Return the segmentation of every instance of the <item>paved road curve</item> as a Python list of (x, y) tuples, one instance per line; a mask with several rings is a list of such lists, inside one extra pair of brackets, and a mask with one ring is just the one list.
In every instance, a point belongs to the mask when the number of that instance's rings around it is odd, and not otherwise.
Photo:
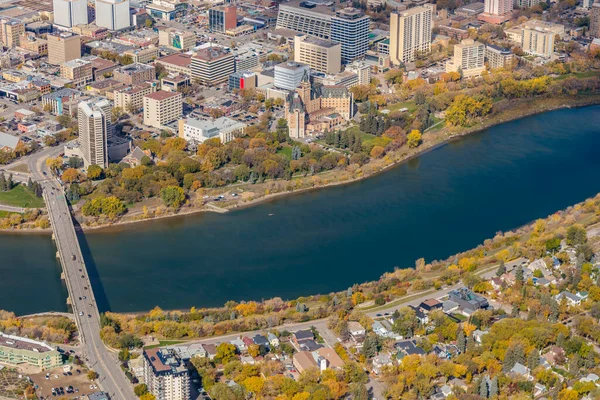
[(36, 169), (31, 169), (35, 179), (43, 185), (43, 193), (63, 270), (63, 275), (66, 282), (73, 311), (82, 344), (82, 353), (87, 365), (99, 374), (99, 386), (114, 399), (136, 400), (130, 384), (121, 370), (117, 358), (104, 345), (100, 337), (100, 316), (91, 286), (72, 219), (62, 187), (53, 179), (47, 178), (51, 175), (41, 159)]

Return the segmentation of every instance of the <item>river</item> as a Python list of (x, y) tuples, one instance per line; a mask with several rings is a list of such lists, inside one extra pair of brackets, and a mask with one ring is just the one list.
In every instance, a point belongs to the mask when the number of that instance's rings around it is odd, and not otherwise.
[[(85, 234), (83, 246), (100, 309), (124, 312), (147, 310), (157, 305), (166, 309), (223, 305), (228, 300), (259, 300), (277, 296), (288, 299), (304, 295), (342, 290), (357, 282), (377, 279), (385, 271), (413, 266), (416, 259), (423, 257), (427, 260), (441, 259), (476, 246), (499, 231), (512, 229), (581, 201), (600, 192), (600, 106), (554, 111), (503, 124), (452, 142), (381, 174), (360, 182), (281, 198), (260, 205), (223, 214), (208, 213), (142, 223)], [(5, 235), (0, 237), (0, 307), (20, 314), (51, 310), (64, 310), (65, 290), (59, 279), (59, 271), (49, 235)]]

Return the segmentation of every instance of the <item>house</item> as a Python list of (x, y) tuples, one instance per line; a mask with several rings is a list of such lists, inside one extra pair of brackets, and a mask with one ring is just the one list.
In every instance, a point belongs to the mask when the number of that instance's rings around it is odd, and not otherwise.
[(510, 371), (509, 374), (513, 374), (513, 375), (525, 378), (529, 380), (533, 379), (530, 374), (530, 369), (522, 364), (517, 362)]
[(317, 363), (311, 353), (307, 351), (301, 351), (293, 354), (293, 364), (297, 371), (301, 373), (309, 369), (317, 367)]
[(433, 311), (437, 309), (442, 309), (443, 306), (441, 302), (435, 299), (431, 298), (424, 301), (420, 303), (419, 308), (427, 312), (429, 312)]
[(278, 337), (272, 333), (267, 334), (267, 338), (271, 347), (279, 347), (280, 343), (280, 341)]
[(548, 279), (544, 277), (540, 278), (535, 278), (535, 276), (532, 280), (534, 285), (539, 286), (547, 287), (553, 282)]
[(533, 391), (534, 397), (540, 396), (541, 395), (547, 392), (547, 390), (545, 386), (538, 382), (538, 383), (535, 384)]
[(243, 336), (245, 337), (242, 337), (242, 340), (246, 346), (246, 348), (254, 344), (254, 341), (248, 337), (247, 336)]
[(398, 342), (393, 346), (398, 350), (398, 357), (401, 358), (407, 355), (424, 355), (427, 353), (423, 349), (417, 346), (414, 340), (408, 340), (404, 341)]
[(529, 264), (527, 267), (531, 272), (534, 272), (535, 270), (539, 270), (543, 272), (545, 276), (547, 271), (547, 266), (543, 259), (537, 259)]
[(579, 296), (566, 291), (564, 291), (555, 296), (555, 299), (559, 302), (560, 302), (564, 299), (572, 306), (579, 305), (581, 304), (582, 298)]
[(216, 345), (214, 344), (204, 344), (202, 345), (206, 353), (206, 355), (210, 360), (214, 359), (217, 353)]
[(454, 312), (454, 311), (458, 310), (459, 306), (459, 304), (451, 300), (448, 300), (443, 302), (443, 311), (446, 313)]
[(232, 344), (237, 348), (239, 352), (243, 352), (247, 350), (247, 347), (243, 340), (239, 338), (233, 340), (232, 341), (231, 339), (230, 344)]
[(254, 343), (257, 345), (262, 346), (266, 347), (264, 348), (269, 348), (269, 341), (265, 336), (258, 334), (252, 338)]
[(254, 358), (248, 355), (249, 356), (242, 356), (241, 355), (240, 360), (242, 364), (254, 365), (256, 362)]
[(459, 305), (459, 309), (464, 312), (471, 313), (480, 309), (485, 309), (489, 308), (489, 304), (487, 299), (481, 296), (476, 294), (472, 291), (466, 287), (461, 288), (450, 291), (448, 295), (450, 300), (455, 302)]
[(314, 334), (309, 330), (302, 330), (295, 332), (292, 337), (292, 341), (298, 346), (302, 343), (310, 340), (314, 340)]
[(392, 331), (390, 324), (386, 321), (375, 321), (372, 325), (372, 329), (375, 334), (379, 336), (386, 337), (391, 337), (391, 338), (395, 337), (395, 335)]
[(503, 286), (503, 280), (499, 277), (495, 277), (489, 280), (489, 281), (494, 290), (500, 290)]
[(445, 384), (440, 389), (440, 391), (444, 398), (446, 398), (452, 394), (452, 389), (449, 385)]
[(455, 356), (459, 354), (460, 352), (457, 346), (452, 344), (448, 344), (438, 343), (432, 348), (432, 353), (442, 359), (450, 359)]
[(415, 312), (415, 317), (416, 317), (420, 324), (425, 325), (429, 322), (429, 319), (426, 313), (421, 310), (420, 308), (412, 306), (408, 306)]
[(488, 332), (487, 330), (483, 331), (478, 329), (473, 332), (473, 338), (477, 343), (481, 344), (482, 342), (482, 337), (489, 333)]
[(549, 351), (541, 356), (543, 358), (552, 366), (556, 365), (556, 364), (564, 362), (565, 358), (565, 354), (564, 350), (560, 347), (556, 346), (552, 346)]
[(378, 375), (381, 373), (383, 367), (393, 365), (393, 363), (390, 354), (386, 353), (381, 353), (374, 357), (372, 363), (372, 368), (374, 373)]
[(349, 322), (348, 323), (348, 329), (349, 333), (354, 340), (358, 338), (364, 337), (366, 334), (366, 330), (359, 322), (355, 321), (351, 321)]
[(123, 158), (121, 162), (125, 163), (131, 166), (131, 167), (135, 167), (141, 165), (143, 157), (147, 157), (151, 160), (153, 159), (152, 154), (150, 150), (143, 150), (137, 145), (134, 150), (130, 152), (127, 156)]
[(585, 382), (592, 382), (596, 383), (600, 378), (599, 376), (593, 373), (589, 373), (586, 377), (581, 378), (580, 381)]
[(322, 347), (316, 351), (313, 355), (325, 359), (327, 368), (338, 369), (342, 369), (345, 363), (337, 353), (332, 348), (326, 347)]
[(322, 347), (324, 347), (313, 340), (308, 340), (303, 342), (298, 346), (300, 350), (305, 351), (314, 351)]

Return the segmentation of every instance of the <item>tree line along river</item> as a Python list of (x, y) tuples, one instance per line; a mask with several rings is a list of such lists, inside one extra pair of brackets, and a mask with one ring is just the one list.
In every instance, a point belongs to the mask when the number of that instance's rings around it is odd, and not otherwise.
[[(356, 183), (284, 197), (252, 207), (223, 214), (206, 213), (147, 222), (84, 234), (82, 245), (100, 309), (120, 312), (149, 310), (156, 305), (168, 309), (222, 305), (229, 300), (259, 300), (277, 296), (287, 299), (345, 289), (354, 283), (377, 279), (385, 271), (413, 266), (416, 259), (423, 257), (427, 260), (441, 259), (476, 246), (499, 231), (512, 229), (581, 201), (600, 192), (600, 106), (558, 110), (503, 124), (452, 142), (376, 176)], [(55, 258), (55, 249), (49, 235), (4, 234), (0, 238), (0, 309), (12, 310), (20, 314), (65, 309), (66, 290), (60, 279), (60, 267)]]

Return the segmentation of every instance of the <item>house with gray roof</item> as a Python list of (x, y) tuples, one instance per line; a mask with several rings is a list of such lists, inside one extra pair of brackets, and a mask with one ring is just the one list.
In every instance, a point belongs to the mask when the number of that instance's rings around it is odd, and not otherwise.
[(0, 150), (9, 151), (14, 151), (21, 142), (20, 138), (8, 134), (3, 132), (0, 132)]

